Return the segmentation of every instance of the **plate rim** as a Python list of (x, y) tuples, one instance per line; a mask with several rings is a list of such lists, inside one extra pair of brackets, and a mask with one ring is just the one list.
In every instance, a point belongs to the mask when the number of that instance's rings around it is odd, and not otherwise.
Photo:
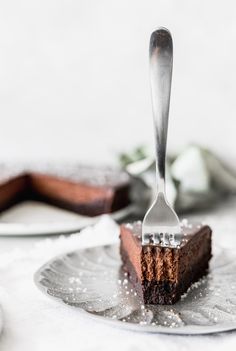
[(134, 212), (135, 208), (133, 204), (129, 204), (129, 205), (117, 211), (110, 213), (105, 213), (98, 216), (91, 217), (87, 216), (82, 217), (87, 219), (87, 223), (84, 223), (80, 225), (77, 223), (71, 227), (68, 226), (67, 230), (64, 226), (61, 230), (53, 225), (49, 223), (42, 224), (36, 223), (16, 223), (4, 222), (6, 223), (0, 221), (0, 236), (4, 237), (13, 236), (18, 237), (38, 236), (51, 235), (70, 234), (78, 232), (87, 226), (93, 225), (97, 223), (103, 216), (110, 216), (113, 220), (118, 221)]
[[(235, 330), (236, 330), (236, 321), (231, 323), (226, 323), (223, 327), (211, 325), (212, 326), (183, 326), (171, 328), (162, 326), (154, 326), (150, 325), (146, 326), (127, 322), (125, 323), (120, 320), (116, 320), (99, 315), (96, 315), (79, 307), (74, 306), (69, 304), (65, 301), (58, 297), (48, 294), (48, 288), (44, 287), (40, 282), (41, 273), (48, 265), (54, 261), (63, 257), (66, 255), (75, 253), (89, 249), (97, 249), (103, 247), (115, 247), (119, 246), (119, 243), (112, 244), (108, 244), (93, 246), (95, 247), (80, 248), (76, 250), (66, 252), (62, 254), (55, 256), (49, 260), (40, 267), (36, 271), (33, 276), (33, 280), (38, 289), (45, 295), (55, 302), (58, 302), (63, 305), (70, 308), (77, 309), (81, 313), (97, 321), (97, 322), (101, 321), (112, 326), (127, 330), (138, 332), (156, 334), (183, 335), (208, 335), (212, 334), (229, 332)], [(220, 248), (223, 250), (226, 248)]]

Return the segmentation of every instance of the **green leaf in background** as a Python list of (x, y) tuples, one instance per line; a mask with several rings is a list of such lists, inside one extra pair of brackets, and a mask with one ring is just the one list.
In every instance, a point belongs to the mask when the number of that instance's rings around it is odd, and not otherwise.
[(137, 147), (132, 151), (128, 153), (121, 153), (119, 156), (119, 161), (122, 167), (126, 167), (127, 165), (141, 160), (147, 158), (149, 153), (148, 154), (147, 147), (143, 145)]

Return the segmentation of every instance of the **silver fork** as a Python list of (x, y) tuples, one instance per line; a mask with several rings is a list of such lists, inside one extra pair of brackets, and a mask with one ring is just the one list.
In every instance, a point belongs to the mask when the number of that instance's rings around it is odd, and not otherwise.
[(166, 147), (168, 124), (170, 96), (172, 72), (173, 50), (172, 38), (170, 32), (164, 28), (160, 28), (152, 33), (150, 40), (149, 54), (150, 62), (150, 76), (152, 103), (156, 144), (156, 169), (157, 195), (155, 200), (145, 215), (142, 225), (142, 245), (155, 245), (160, 244), (166, 246), (179, 246), (182, 236), (178, 216), (168, 203), (166, 198), (165, 185), (165, 173), (166, 151)]

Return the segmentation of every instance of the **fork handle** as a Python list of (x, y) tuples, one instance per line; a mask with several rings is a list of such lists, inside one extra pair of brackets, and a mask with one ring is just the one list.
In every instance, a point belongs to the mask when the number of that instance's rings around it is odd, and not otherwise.
[(150, 64), (150, 75), (151, 91), (153, 114), (154, 119), (155, 135), (156, 159), (156, 176), (158, 189), (158, 193), (162, 193), (165, 197), (165, 169), (166, 155), (167, 133), (168, 127), (169, 109), (171, 85), (173, 58), (173, 46), (171, 34), (166, 28), (160, 28), (152, 33), (150, 40), (149, 54)]

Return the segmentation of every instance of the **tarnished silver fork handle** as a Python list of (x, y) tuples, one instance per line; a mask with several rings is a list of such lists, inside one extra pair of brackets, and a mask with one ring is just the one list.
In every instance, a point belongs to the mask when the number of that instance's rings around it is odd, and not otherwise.
[(157, 196), (155, 201), (144, 217), (142, 228), (142, 244), (157, 244), (162, 243), (168, 246), (177, 245), (180, 241), (180, 235), (181, 231), (179, 221), (177, 216), (166, 200), (165, 187), (165, 173), (166, 151), (168, 123), (172, 73), (173, 57), (173, 47), (171, 34), (166, 28), (160, 28), (153, 32), (150, 39), (150, 47), (149, 51), (150, 65), (150, 74), (151, 92), (153, 111), (154, 126), (155, 130), (156, 166)]

